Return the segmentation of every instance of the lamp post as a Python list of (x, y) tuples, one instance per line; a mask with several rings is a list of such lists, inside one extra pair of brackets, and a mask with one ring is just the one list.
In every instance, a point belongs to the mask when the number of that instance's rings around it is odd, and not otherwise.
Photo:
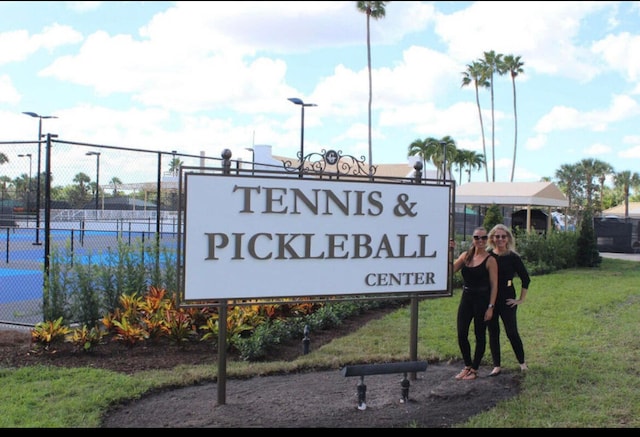
[(41, 149), (42, 127), (42, 119), (59, 118), (56, 116), (42, 116), (36, 113), (32, 112), (23, 112), (23, 114), (31, 116), (39, 119), (38, 142), (37, 165), (37, 177), (36, 196), (37, 194), (36, 203), (36, 241), (32, 244), (37, 245), (43, 244), (39, 241), (40, 219), (40, 202), (41, 194), (40, 196), (41, 188)]
[(250, 151), (252, 154), (252, 177), (255, 173), (255, 152), (254, 148), (245, 148), (246, 151)]
[(29, 175), (27, 187), (27, 203), (26, 207), (27, 215), (27, 225), (28, 223), (28, 216), (30, 205), (30, 195), (32, 176), (32, 154), (28, 153), (30, 154), (19, 154), (16, 156), (21, 157), (28, 157), (29, 159)]
[(96, 156), (96, 181), (95, 200), (96, 218), (97, 216), (97, 212), (99, 209), (99, 175), (100, 157), (101, 153), (99, 152), (98, 152), (91, 151), (86, 153), (87, 156)]
[(300, 153), (299, 151), (300, 159), (299, 176), (301, 179), (303, 175), (304, 159), (304, 119), (305, 107), (318, 106), (313, 103), (304, 103), (301, 99), (297, 98), (289, 98), (288, 100), (297, 105), (301, 105), (301, 132)]
[(443, 150), (443, 159), (442, 176), (443, 184), (447, 183), (446, 182), (446, 160), (447, 146), (447, 142), (441, 140), (440, 145), (442, 146)]

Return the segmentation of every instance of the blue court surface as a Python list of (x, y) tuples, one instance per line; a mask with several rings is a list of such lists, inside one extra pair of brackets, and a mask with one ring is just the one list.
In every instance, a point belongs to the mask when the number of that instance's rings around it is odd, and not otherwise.
[[(32, 323), (36, 323), (41, 315), (40, 308), (43, 296), (44, 272), (44, 230), (41, 229), (38, 237), (40, 244), (36, 244), (36, 228), (0, 228), (0, 323), (15, 321), (22, 322), (25, 317)], [(55, 257), (67, 257), (73, 253), (73, 262), (82, 264), (118, 265), (118, 244), (123, 242), (133, 247), (142, 242), (148, 245), (155, 237), (155, 232), (150, 232), (153, 227), (145, 226), (143, 230), (123, 231), (68, 229), (50, 229), (50, 256)], [(161, 234), (160, 264), (174, 263), (177, 246), (177, 238), (175, 233)], [(155, 262), (146, 251), (143, 258), (145, 263)], [(141, 257), (143, 253), (130, 253), (131, 258)]]
[(43, 291), (43, 273), (40, 271), (16, 269), (10, 269), (2, 268), (0, 271), (0, 304), (12, 302), (19, 300), (42, 299)]

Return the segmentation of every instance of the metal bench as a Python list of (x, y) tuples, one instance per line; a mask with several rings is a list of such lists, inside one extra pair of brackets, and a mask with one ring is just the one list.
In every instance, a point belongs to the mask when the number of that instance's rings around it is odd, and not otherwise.
[(396, 374), (403, 373), (403, 378), (401, 381), (401, 397), (400, 402), (404, 403), (408, 401), (410, 383), (407, 374), (426, 370), (428, 365), (427, 361), (410, 361), (406, 362), (399, 362), (370, 364), (350, 365), (344, 366), (341, 370), (342, 376), (346, 377), (359, 376), (360, 380), (357, 387), (358, 399), (358, 410), (366, 410), (366, 386), (364, 383), (364, 377), (368, 375), (391, 374)]

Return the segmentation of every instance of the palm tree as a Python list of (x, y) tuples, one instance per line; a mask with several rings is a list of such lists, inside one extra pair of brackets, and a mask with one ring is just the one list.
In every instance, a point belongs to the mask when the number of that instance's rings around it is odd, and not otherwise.
[(523, 73), (525, 71), (521, 67), (525, 64), (519, 60), (522, 58), (519, 56), (508, 55), (504, 57), (503, 64), (503, 69), (509, 72), (512, 80), (513, 100), (514, 124), (514, 144), (512, 166), (510, 182), (513, 182), (514, 178), (516, 159), (517, 146), (518, 126), (516, 98), (516, 90), (515, 79), (519, 73)]
[(614, 184), (617, 188), (621, 188), (624, 192), (625, 212), (625, 219), (628, 219), (629, 215), (629, 197), (630, 187), (640, 185), (640, 175), (636, 172), (631, 173), (631, 172), (627, 170), (614, 174)]
[(599, 160), (597, 168), (600, 191), (600, 210), (603, 211), (603, 204), (604, 184), (608, 175), (614, 173), (614, 169), (610, 164), (600, 161)]
[(69, 200), (73, 208), (81, 207), (85, 203), (87, 199), (88, 189), (91, 185), (90, 184), (91, 179), (85, 172), (81, 172), (74, 175), (73, 181), (79, 185), (70, 187)]
[(458, 154), (460, 155), (464, 167), (468, 168), (466, 171), (468, 175), (468, 182), (471, 182), (471, 172), (474, 170), (480, 170), (486, 162), (484, 155), (478, 153), (474, 151), (468, 150), (459, 150)]
[(73, 179), (73, 182), (78, 183), (80, 190), (86, 193), (87, 191), (86, 185), (91, 181), (91, 179), (86, 173), (82, 172), (80, 172), (75, 175)]
[(178, 158), (175, 157), (170, 161), (169, 166), (169, 172), (174, 176), (178, 174), (181, 166), (184, 163)]
[(28, 197), (30, 179), (28, 174), (24, 173), (13, 179), (12, 183), (15, 188), (15, 195), (16, 201), (20, 197), (26, 206), (25, 210), (28, 210), (29, 205), (27, 201)]
[(0, 152), (0, 164), (8, 163), (9, 161), (8, 157), (2, 152)]
[(595, 176), (599, 178), (604, 174), (608, 172), (611, 167), (610, 165), (600, 160), (590, 158), (586, 158), (581, 160), (578, 165), (581, 173), (585, 188), (587, 207), (592, 213), (594, 212), (592, 206), (593, 202), (594, 180)]
[(462, 184), (462, 173), (466, 164), (465, 157), (465, 152), (469, 152), (465, 150), (457, 149), (452, 161), (454, 165), (455, 163), (455, 167), (458, 173), (458, 185)]
[(423, 169), (422, 173), (424, 179), (426, 174), (426, 165), (431, 159), (430, 155), (432, 152), (428, 147), (426, 141), (420, 139), (416, 139), (409, 145), (408, 152), (408, 156), (419, 156), (422, 160), (423, 165)]
[[(486, 88), (490, 87), (490, 83), (484, 74), (485, 70), (481, 62), (474, 61), (473, 63), (467, 65), (467, 70), (463, 72), (462, 87), (467, 86), (473, 82), (475, 90), (476, 101), (480, 123), (482, 141), (483, 151), (483, 157), (486, 158), (486, 145), (483, 121), (481, 107), (479, 99), (479, 87)], [(485, 159), (484, 166), (485, 168), (486, 182), (489, 182), (488, 169)]]
[(432, 156), (432, 160), (439, 173), (439, 178), (446, 179), (447, 173), (451, 175), (451, 170), (457, 151), (457, 147), (454, 139), (450, 136), (445, 136), (439, 140), (435, 139), (429, 139), (436, 151)]
[(367, 34), (367, 53), (368, 67), (369, 89), (368, 114), (368, 144), (369, 166), (369, 176), (372, 176), (373, 163), (372, 158), (372, 118), (371, 114), (372, 110), (372, 79), (371, 56), (370, 31), (370, 18), (377, 19), (384, 18), (386, 14), (385, 5), (389, 2), (381, 1), (357, 1), (357, 10), (365, 14), (367, 18), (366, 22)]
[(122, 185), (122, 181), (117, 177), (113, 177), (110, 181), (110, 182), (113, 186), (113, 196), (116, 197), (117, 197), (118, 193), (117, 189), (118, 187), (118, 185)]
[(3, 203), (0, 203), (0, 212), (2, 208), (4, 204), (4, 200), (7, 196), (8, 185), (11, 186), (12, 182), (11, 178), (5, 175), (1, 176), (0, 177), (0, 201)]
[(446, 168), (450, 171), (454, 159), (457, 152), (454, 140), (450, 136), (446, 136), (441, 139), (430, 137), (424, 140), (416, 139), (410, 144), (408, 152), (409, 156), (420, 156), (423, 161), (423, 167), (426, 167), (426, 163), (430, 162), (435, 166), (437, 171), (436, 176), (437, 179), (443, 178), (442, 171), (446, 155)]
[(484, 52), (484, 58), (480, 60), (484, 68), (484, 75), (488, 80), (490, 85), (491, 103), (492, 133), (492, 182), (495, 182), (495, 126), (494, 103), (494, 73), (503, 74), (502, 65), (502, 54), (497, 54), (492, 50), (488, 52)]
[(574, 207), (573, 203), (580, 193), (580, 173), (577, 165), (563, 164), (555, 173), (555, 177), (558, 181), (558, 186), (564, 193), (567, 198), (569, 211), (572, 211)]

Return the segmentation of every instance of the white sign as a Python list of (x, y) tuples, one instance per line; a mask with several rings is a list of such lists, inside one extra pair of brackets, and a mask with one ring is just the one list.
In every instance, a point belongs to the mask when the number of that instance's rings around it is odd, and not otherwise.
[(232, 299), (326, 296), (385, 293), (438, 292), (447, 291), (450, 194), (449, 185), (434, 185), (340, 181), (312, 179), (239, 176), (187, 173), (185, 177), (184, 292), (185, 301)]

